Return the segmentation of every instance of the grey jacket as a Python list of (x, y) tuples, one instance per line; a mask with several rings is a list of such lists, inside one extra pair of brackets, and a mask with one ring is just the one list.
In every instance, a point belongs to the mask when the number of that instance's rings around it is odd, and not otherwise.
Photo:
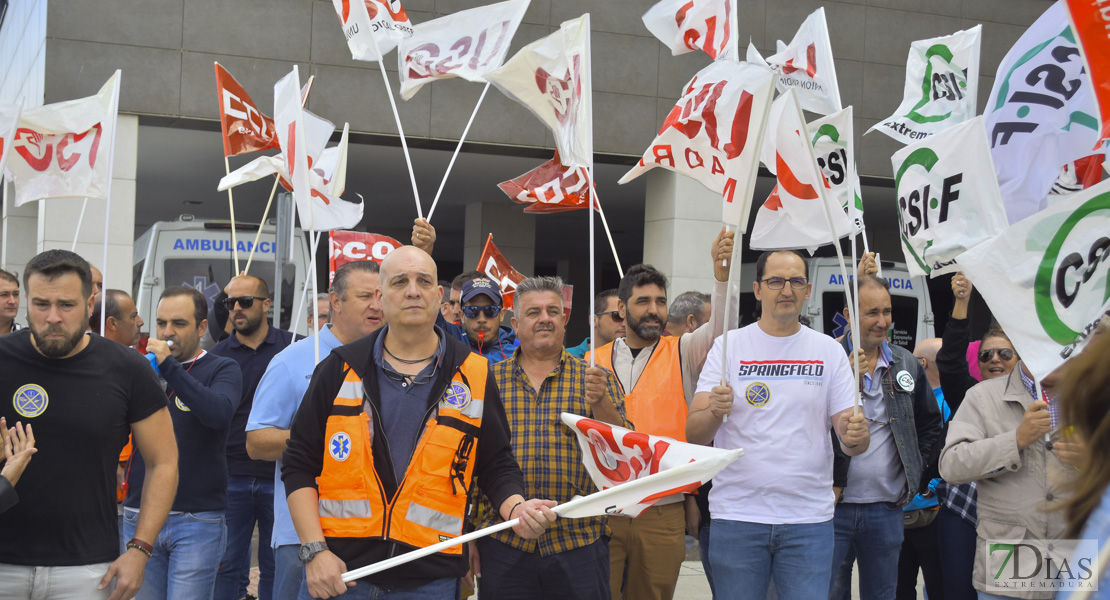
[[(926, 462), (935, 443), (940, 443), (939, 437), (943, 422), (932, 388), (919, 361), (908, 350), (893, 344), (889, 344), (892, 356), (887, 375), (882, 380), (883, 396), (892, 431), (907, 480), (907, 498), (912, 498), (927, 488), (927, 482), (923, 481)], [(841, 452), (838, 444), (834, 442), (834, 482), (846, 481), (851, 459)], [(902, 371), (908, 372), (913, 378), (913, 387), (908, 390), (895, 380)], [(850, 336), (846, 334), (842, 342), (845, 351), (850, 353)]]
[[(1033, 399), (1022, 383), (1018, 367), (1008, 377), (985, 381), (971, 388), (950, 423), (946, 443), (940, 458), (940, 473), (946, 481), (956, 484), (976, 481), (978, 492), (978, 535), (973, 583), (977, 590), (1020, 598), (1053, 598), (1053, 591), (1004, 591), (988, 586), (987, 577), (992, 577), (1000, 565), (992, 559), (993, 569), (987, 566), (986, 540), (1033, 540), (1049, 542), (1061, 538), (1066, 527), (1062, 511), (1049, 509), (1049, 505), (1066, 497), (1065, 487), (1077, 474), (1073, 467), (1061, 463), (1042, 438), (1019, 452), (1015, 433)], [(1069, 558), (1067, 551), (1055, 554), (1048, 545), (1055, 565)]]

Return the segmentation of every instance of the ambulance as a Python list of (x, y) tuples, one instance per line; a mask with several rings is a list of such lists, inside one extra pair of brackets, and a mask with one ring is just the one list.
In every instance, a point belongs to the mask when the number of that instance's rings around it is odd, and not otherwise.
[[(210, 310), (214, 300), (234, 274), (234, 265), (231, 224), (227, 221), (193, 219), (192, 215), (183, 215), (170, 222), (157, 222), (134, 242), (132, 294), (147, 331), (153, 332), (158, 299), (165, 288), (177, 285), (191, 286), (202, 292), (208, 300)], [(306, 283), (310, 257), (306, 240), (299, 228), (295, 229), (284, 244), (276, 240), (277, 227), (272, 221), (264, 225), (248, 273), (266, 280), (272, 294), (280, 289), (280, 319), (274, 319), (274, 312), (278, 312), (279, 303), (275, 299), (273, 312), (268, 316), (282, 329), (288, 330)], [(258, 224), (238, 223), (236, 229), (236, 241), (241, 269), (245, 268), (258, 228)], [(280, 286), (275, 285), (275, 262), (280, 258), (282, 264)], [(304, 335), (308, 327), (303, 316), (296, 325), (296, 332)]]

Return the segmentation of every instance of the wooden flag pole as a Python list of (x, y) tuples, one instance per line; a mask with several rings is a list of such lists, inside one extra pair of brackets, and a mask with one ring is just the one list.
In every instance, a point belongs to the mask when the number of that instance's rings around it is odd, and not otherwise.
[(435, 197), (427, 215), (427, 220), (430, 224), (432, 216), (440, 198), (446, 182), (468, 133), (471, 126), (474, 121), (476, 116), (490, 86), (491, 85), (487, 82), (483, 89), (475, 107), (464, 129), (452, 156)]
[(263, 227), (264, 227), (280, 180), (280, 176), (275, 175), (275, 180), (272, 188), (261, 220), (252, 245), (244, 271), (244, 275), (248, 273), (251, 266), (254, 254), (258, 246)]

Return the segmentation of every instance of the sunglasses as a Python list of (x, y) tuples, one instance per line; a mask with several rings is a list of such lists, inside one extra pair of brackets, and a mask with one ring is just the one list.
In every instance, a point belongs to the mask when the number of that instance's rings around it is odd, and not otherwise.
[(997, 352), (1002, 361), (1009, 361), (1014, 357), (1015, 351), (1008, 348), (1002, 348), (998, 349), (984, 349), (979, 351), (978, 358), (979, 362), (988, 362), (993, 359), (996, 352)]
[(608, 314), (615, 323), (619, 323), (623, 322), (624, 318), (620, 314), (618, 310), (611, 311), (606, 311), (595, 313), (595, 316), (600, 317)]
[(228, 297), (223, 302), (228, 311), (234, 309), (236, 303), (238, 303), (242, 309), (250, 309), (253, 305), (255, 300), (264, 301), (268, 298), (249, 296), (243, 296), (239, 297)]
[(492, 305), (486, 306), (465, 306), (461, 307), (462, 313), (468, 318), (473, 319), (478, 318), (479, 314), (483, 314), (488, 318), (494, 318), (499, 315), (502, 310), (502, 306)]

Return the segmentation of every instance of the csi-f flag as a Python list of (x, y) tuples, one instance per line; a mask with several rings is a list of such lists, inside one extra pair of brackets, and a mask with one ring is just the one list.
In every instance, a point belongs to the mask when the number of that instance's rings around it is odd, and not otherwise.
[(684, 493), (692, 493), (743, 454), (742, 448), (728, 450), (690, 444), (665, 437), (650, 435), (564, 412), (561, 416), (563, 423), (575, 433), (582, 451), (583, 463), (600, 492), (582, 499), (602, 500), (589, 505), (599, 507), (591, 512), (583, 506), (577, 510), (556, 510), (561, 517), (582, 517), (606, 514), (636, 517), (661, 500), (679, 497)]
[(333, 6), (338, 16), (353, 59), (363, 61), (377, 61), (397, 47), (400, 40), (412, 35), (413, 27), (399, 0), (332, 0)]
[(1001, 233), (1008, 225), (994, 172), (982, 117), (977, 117), (902, 149), (891, 157), (895, 178), (901, 244), (911, 276), (926, 275), (931, 277), (960, 270), (956, 256)]
[(1042, 380), (1067, 359), (1085, 347), (1101, 317), (1110, 306), (1110, 272), (1107, 267), (1110, 251), (1110, 181), (1105, 181), (1086, 190), (1064, 197), (1057, 203), (1011, 226), (999, 236), (960, 255), (957, 259), (961, 268), (975, 284), (1032, 374)]
[(853, 108), (850, 106), (838, 112), (807, 124), (807, 128), (813, 145), (818, 166), (821, 170), (829, 187), (827, 193), (841, 205), (852, 225), (852, 234), (859, 234), (863, 229), (863, 206), (854, 152), (853, 127)]
[[(828, 185), (817, 165), (813, 147), (793, 88), (774, 101), (768, 121), (764, 150), (766, 167), (777, 175), (778, 183), (757, 212), (749, 244), (752, 249), (767, 250), (803, 248), (813, 251), (819, 246), (832, 243), (851, 233), (851, 226), (843, 209), (827, 190)], [(836, 235), (831, 234), (829, 221), (820, 202), (827, 202)]]
[(590, 22), (588, 13), (576, 19), (562, 23), (558, 31), (524, 47), (497, 70), (488, 73), (485, 78), (509, 97), (525, 106), (552, 130), (557, 148), (564, 164), (569, 167), (591, 167), (593, 151), (591, 63), (590, 54)]
[(80, 99), (51, 104), (23, 111), (13, 139), (5, 174), (15, 185), (15, 206), (46, 198), (75, 197), (106, 198), (110, 185), (110, 160), (116, 125), (120, 74), (118, 69), (96, 95)]
[(671, 50), (673, 57), (700, 49), (713, 59), (738, 59), (737, 38), (738, 30), (736, 0), (661, 0), (647, 11), (642, 17), (645, 26), (652, 34)]
[(401, 97), (410, 100), (422, 86), (435, 80), (457, 77), (474, 82), (485, 82), (485, 74), (501, 66), (513, 37), (531, 0), (509, 0), (502, 2), (462, 11), (414, 26), (412, 36), (401, 40), (397, 47)]
[(824, 115), (839, 111), (842, 107), (824, 7), (820, 7), (807, 17), (789, 44), (784, 44), (780, 39), (777, 43), (777, 53), (765, 59), (767, 63), (778, 72), (777, 88), (780, 93), (791, 87), (797, 91), (799, 104), (803, 109)]
[(662, 167), (693, 178), (710, 190), (722, 195), (724, 222), (746, 230), (751, 196), (758, 168), (764, 121), (771, 102), (773, 73), (765, 67), (731, 60), (717, 60), (700, 71), (684, 88), (683, 95), (669, 113), (652, 143), (635, 166), (618, 181), (623, 184), (639, 176), (651, 168)]
[(905, 88), (903, 101), (893, 115), (877, 124), (867, 131), (877, 130), (905, 144), (921, 140), (975, 116), (982, 25), (947, 36), (916, 41), (911, 44), (907, 65)]

